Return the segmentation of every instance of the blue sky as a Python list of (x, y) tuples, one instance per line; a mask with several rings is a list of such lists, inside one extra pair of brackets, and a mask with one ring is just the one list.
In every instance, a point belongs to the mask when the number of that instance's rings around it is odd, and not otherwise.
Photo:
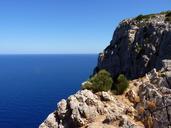
[(45, 54), (52, 53), (50, 54), (59, 53), (97, 53), (102, 51), (109, 43), (111, 39), (114, 30), (118, 24), (122, 19), (136, 16), (140, 14), (156, 13), (162, 11), (171, 9), (171, 0), (1, 0), (0, 3), (0, 54)]

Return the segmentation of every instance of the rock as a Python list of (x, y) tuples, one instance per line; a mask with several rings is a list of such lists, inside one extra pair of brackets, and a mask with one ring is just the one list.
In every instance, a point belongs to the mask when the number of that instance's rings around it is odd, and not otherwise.
[(143, 76), (154, 68), (158, 70), (163, 68), (164, 66), (167, 70), (171, 70), (171, 41), (170, 43), (171, 37), (171, 25), (165, 21), (166, 18), (164, 14), (156, 14), (155, 17), (151, 18), (147, 18), (147, 19), (140, 22), (135, 18), (123, 20), (118, 26), (114, 32), (112, 39), (109, 45), (104, 49), (103, 54), (99, 54), (98, 63), (96, 68), (95, 69), (95, 73), (99, 71), (101, 69), (105, 69), (111, 73), (114, 78), (119, 74), (123, 73), (128, 77), (126, 78), (134, 79)]
[[(144, 123), (146, 127), (150, 127), (148, 126), (150, 125), (154, 127), (155, 128), (167, 128), (169, 127), (171, 123), (171, 118), (170, 120), (171, 114), (171, 107), (170, 109), (171, 101), (171, 89), (168, 88), (162, 85), (167, 85), (160, 82), (158, 83), (154, 83), (152, 78), (151, 81), (147, 82), (143, 84), (139, 87), (139, 96), (141, 100), (141, 102), (136, 105), (137, 110), (140, 108), (144, 108), (144, 110), (141, 114), (139, 111), (140, 116), (139, 117), (140, 120), (145, 120), (145, 123)], [(162, 77), (156, 77), (156, 74), (154, 73), (150, 74), (150, 75), (159, 81), (161, 80), (163, 81), (166, 79), (162, 79)], [(149, 124), (149, 120), (151, 123)], [(167, 83), (166, 81), (164, 82)]]
[[(76, 94), (69, 96), (67, 100), (62, 100), (58, 103), (57, 108), (57, 109), (54, 113), (50, 114), (48, 118), (40, 125), (40, 128), (49, 128), (53, 127), (68, 128), (75, 128), (84, 127), (86, 126), (90, 128), (93, 127), (93, 128), (98, 126), (103, 128), (104, 127), (108, 128), (106, 127), (112, 128), (114, 124), (119, 125), (119, 124), (115, 122), (118, 122), (123, 119), (120, 117), (123, 115), (128, 116), (130, 117), (128, 118), (133, 120), (134, 116), (133, 117), (135, 109), (133, 107), (131, 103), (129, 104), (124, 104), (126, 103), (124, 102), (129, 103), (128, 99), (123, 100), (119, 99), (120, 96), (116, 97), (110, 92), (101, 92), (94, 94), (91, 91), (87, 90), (81, 90), (76, 93)], [(127, 113), (124, 111), (128, 109)], [(133, 122), (136, 123), (136, 121)]]
[(51, 113), (47, 118), (39, 127), (40, 128), (58, 128), (58, 122), (56, 120), (55, 114), (53, 113)]
[(127, 96), (129, 100), (134, 103), (135, 102), (136, 102), (137, 95), (133, 90), (129, 90), (126, 94), (126, 98)]
[(111, 99), (111, 97), (108, 93), (103, 91), (102, 93), (101, 91), (101, 99), (104, 101), (110, 101)]
[(112, 124), (113, 122), (121, 119), (121, 115), (119, 113), (115, 112), (113, 113), (111, 115), (111, 113), (107, 115), (104, 121), (103, 122), (103, 123)]
[(65, 118), (65, 114), (67, 111), (67, 103), (65, 99), (62, 99), (57, 105), (57, 109), (58, 107), (57, 112), (57, 113), (60, 118)]

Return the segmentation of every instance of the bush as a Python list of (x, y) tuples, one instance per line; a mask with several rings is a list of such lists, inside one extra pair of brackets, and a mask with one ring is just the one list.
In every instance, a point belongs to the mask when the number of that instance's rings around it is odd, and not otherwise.
[(90, 81), (93, 85), (93, 91), (97, 92), (100, 91), (106, 91), (111, 90), (111, 89), (113, 82), (112, 78), (110, 74), (110, 73), (105, 70), (100, 70), (97, 74), (90, 79)]
[(116, 85), (117, 94), (123, 94), (126, 89), (128, 88), (129, 84), (129, 83), (126, 77), (122, 74), (120, 74), (117, 79), (116, 83), (115, 87)]
[(83, 83), (82, 82), (81, 89), (85, 89), (92, 90), (93, 86), (93, 84), (89, 81), (87, 81)]
[(144, 16), (141, 14), (142, 15), (138, 15), (135, 19), (135, 20), (139, 21), (143, 20)]
[(171, 16), (171, 11), (166, 12), (166, 15), (164, 16), (169, 17)]
[(138, 21), (145, 21), (151, 19), (149, 18), (154, 18), (155, 16), (155, 14), (142, 15), (142, 14), (138, 16), (134, 19)]
[(89, 84), (83, 84), (85, 85), (81, 88), (86, 89), (88, 89), (94, 91), (92, 92), (105, 91), (111, 90), (111, 89), (113, 82), (112, 78), (110, 74), (110, 73), (105, 70), (100, 70), (99, 72), (92, 77), (90, 78), (89, 83), (87, 82)]
[(165, 22), (167, 22), (171, 23), (171, 11), (167, 11), (166, 13), (165, 11)]

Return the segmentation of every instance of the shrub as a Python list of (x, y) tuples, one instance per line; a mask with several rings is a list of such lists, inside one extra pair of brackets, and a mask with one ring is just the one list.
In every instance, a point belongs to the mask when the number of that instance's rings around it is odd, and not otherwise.
[(145, 17), (141, 14), (142, 15), (138, 15), (135, 19), (135, 20), (139, 21), (143, 20), (143, 17)]
[(165, 22), (169, 22), (170, 24), (171, 20), (171, 17), (166, 17), (165, 20)]
[(90, 81), (92, 84), (92, 90), (95, 92), (102, 91), (106, 91), (111, 90), (111, 89), (113, 82), (112, 78), (110, 73), (105, 70), (101, 70), (91, 78)]
[(117, 94), (123, 94), (126, 89), (128, 88), (129, 84), (129, 83), (126, 77), (122, 74), (120, 74), (117, 79), (116, 83), (115, 87), (116, 85)]
[(165, 14), (165, 22), (167, 22), (171, 23), (171, 11), (169, 11), (165, 12), (166, 16)]
[(93, 86), (93, 84), (89, 81), (87, 81), (83, 83), (82, 82), (81, 89), (85, 89), (92, 90)]
[(141, 15), (143, 14), (139, 15), (135, 18), (135, 20), (140, 21), (145, 21), (151, 19), (149, 18), (154, 18), (155, 16), (155, 14)]
[(159, 13), (162, 14), (166, 14), (166, 15), (170, 13), (171, 13), (171, 11), (167, 10), (169, 11), (163, 11)]
[(106, 91), (111, 90), (111, 89), (113, 82), (112, 78), (110, 74), (110, 73), (105, 70), (100, 70), (99, 72), (90, 78), (91, 79), (83, 83), (82, 84), (81, 89), (85, 89), (92, 90), (94, 92), (102, 91)]
[(166, 12), (166, 15), (164, 16), (169, 17), (171, 16), (171, 11)]

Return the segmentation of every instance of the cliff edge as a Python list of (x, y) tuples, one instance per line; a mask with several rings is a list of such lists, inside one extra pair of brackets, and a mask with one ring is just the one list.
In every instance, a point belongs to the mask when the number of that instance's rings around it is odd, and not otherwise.
[(57, 105), (56, 110), (48, 116), (46, 120), (38, 128), (119, 128), (117, 127), (126, 128), (166, 128), (171, 127), (171, 56), (171, 12), (170, 11), (157, 14), (141, 15), (135, 18), (123, 20), (116, 29), (111, 40), (110, 45), (105, 48), (103, 52), (99, 54), (98, 63), (94, 71), (94, 74), (98, 73), (101, 69), (105, 69), (110, 72), (114, 80), (121, 73), (130, 79), (128, 89), (121, 95), (115, 95), (110, 91), (105, 92), (103, 91), (94, 93), (87, 89), (78, 91), (76, 94), (69, 96), (66, 100), (62, 99)]
[(171, 12), (167, 11), (169, 12), (164, 12), (157, 14), (144, 15), (139, 15), (138, 17), (130, 19), (123, 20), (119, 25), (114, 32), (113, 37), (110, 43), (110, 45), (105, 48), (103, 52), (99, 54), (98, 64), (95, 70), (95, 72), (97, 72), (101, 69), (105, 69), (109, 71), (112, 75), (114, 77), (121, 73), (125, 74), (128, 78), (132, 79), (137, 78), (141, 76), (143, 76), (154, 68), (158, 70), (162, 68), (162, 64), (164, 60), (165, 63), (169, 59), (171, 59), (171, 24)]

